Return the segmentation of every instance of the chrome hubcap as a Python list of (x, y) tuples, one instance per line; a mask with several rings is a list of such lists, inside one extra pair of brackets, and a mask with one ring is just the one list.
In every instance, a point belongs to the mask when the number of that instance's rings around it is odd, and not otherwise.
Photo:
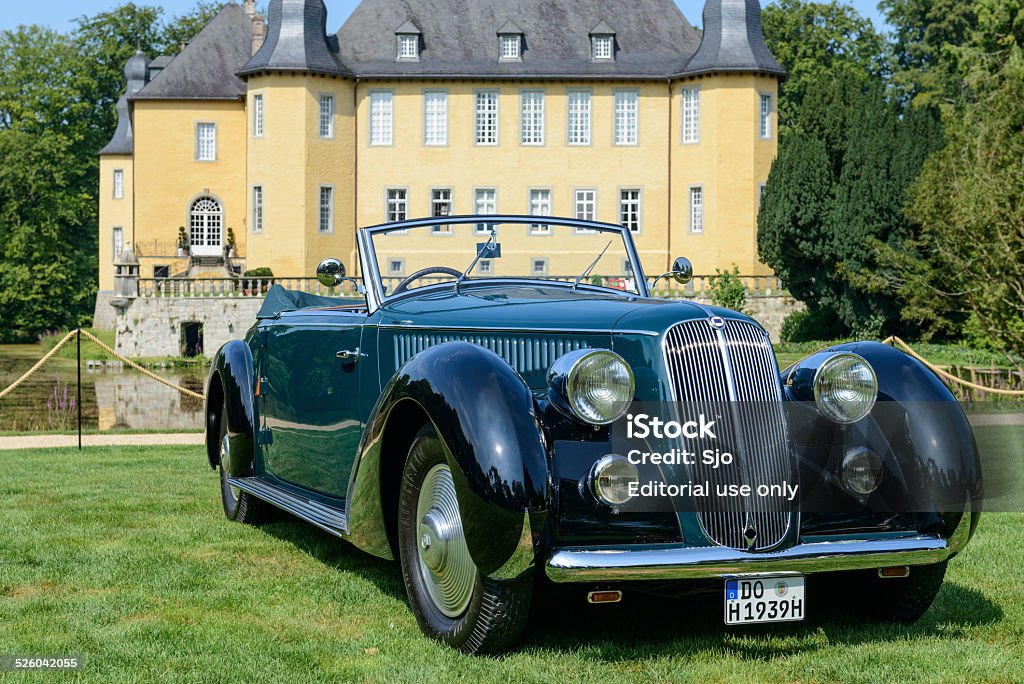
[(439, 464), (428, 471), (420, 490), (417, 505), (417, 550), (418, 562), (425, 587), (436, 607), (449, 618), (456, 618), (466, 610), (472, 595), (476, 577), (476, 568), (469, 554), (460, 518), (452, 475), (447, 465)]
[[(220, 454), (221, 467), (225, 474), (225, 477), (230, 477), (230, 443), (228, 435), (225, 435), (222, 440)], [(237, 501), (241, 491), (237, 487), (231, 486), (229, 488), (233, 500)]]

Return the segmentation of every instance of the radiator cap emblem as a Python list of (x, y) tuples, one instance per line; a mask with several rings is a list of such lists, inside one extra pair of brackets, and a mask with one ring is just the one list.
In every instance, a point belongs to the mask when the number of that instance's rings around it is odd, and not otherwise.
[(726, 323), (725, 319), (719, 316), (713, 316), (709, 318), (709, 323), (711, 327), (717, 330), (724, 328)]

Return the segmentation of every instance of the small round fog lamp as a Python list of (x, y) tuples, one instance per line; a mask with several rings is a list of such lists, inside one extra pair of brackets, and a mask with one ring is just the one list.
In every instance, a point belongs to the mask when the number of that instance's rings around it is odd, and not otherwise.
[(634, 498), (630, 493), (631, 484), (639, 482), (638, 471), (627, 459), (619, 455), (608, 455), (595, 462), (589, 477), (591, 490), (596, 497), (607, 505), (614, 507), (622, 506)]
[(859, 448), (848, 451), (844, 457), (841, 468), (841, 477), (844, 487), (853, 494), (861, 496), (866, 496), (876, 491), (880, 485), (883, 475), (883, 468), (881, 460), (878, 454), (868, 449)]

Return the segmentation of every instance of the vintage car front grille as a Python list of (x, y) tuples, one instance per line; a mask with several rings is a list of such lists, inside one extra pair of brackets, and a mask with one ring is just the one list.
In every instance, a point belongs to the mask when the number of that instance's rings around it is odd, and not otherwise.
[(429, 348), (441, 344), (454, 341), (466, 342), (488, 349), (501, 357), (518, 372), (523, 375), (546, 373), (554, 361), (569, 351), (589, 348), (585, 341), (574, 339), (536, 338), (502, 335), (448, 334), (426, 333), (424, 334), (397, 334), (394, 339), (395, 367), (400, 368), (412, 357)]
[[(693, 474), (697, 480), (710, 482), (713, 488), (720, 484), (747, 484), (756, 489), (758, 485), (796, 484), (795, 463), (784, 415), (778, 370), (767, 334), (754, 324), (728, 320), (720, 330), (704, 319), (677, 324), (667, 332), (664, 346), (665, 358), (675, 399), (685, 404), (686, 410), (725, 411), (730, 415), (720, 423), (719, 441), (703, 448), (714, 448), (729, 444), (740, 452), (739, 467), (714, 469), (700, 465), (694, 466)], [(708, 538), (716, 544), (740, 549), (767, 550), (781, 543), (795, 520), (794, 507), (783, 499), (753, 496), (746, 500), (739, 497), (716, 500), (716, 506), (697, 512)]]

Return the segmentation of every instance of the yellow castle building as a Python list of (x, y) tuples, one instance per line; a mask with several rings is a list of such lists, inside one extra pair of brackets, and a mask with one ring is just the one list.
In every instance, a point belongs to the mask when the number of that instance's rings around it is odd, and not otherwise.
[[(139, 259), (141, 277), (184, 277), (199, 268), (232, 274), (265, 266), (281, 277), (311, 275), (322, 257), (337, 256), (357, 270), (354, 237), (356, 227), (425, 216), (489, 213), (565, 216), (619, 223), (633, 231), (646, 271), (661, 274), (676, 256), (689, 256), (700, 274), (737, 265), (747, 276), (770, 273), (756, 255), (756, 217), (762, 189), (777, 151), (776, 100), (779, 80), (786, 75), (763, 42), (758, 0), (707, 0), (700, 33), (669, 0), (364, 0), (336, 34), (327, 34), (327, 12), (322, 0), (271, 0), (265, 20), (248, 0), (243, 7), (230, 2), (175, 58), (135, 55), (126, 66), (127, 90), (118, 105), (119, 127), (100, 157), (100, 294), (113, 290), (115, 258), (128, 246)], [(428, 264), (434, 236), (411, 237), (404, 259), (389, 260), (384, 276), (402, 276)], [(531, 270), (544, 273), (553, 238), (538, 237)], [(569, 272), (581, 271), (593, 257), (592, 243), (567, 234), (557, 240), (586, 242)]]

